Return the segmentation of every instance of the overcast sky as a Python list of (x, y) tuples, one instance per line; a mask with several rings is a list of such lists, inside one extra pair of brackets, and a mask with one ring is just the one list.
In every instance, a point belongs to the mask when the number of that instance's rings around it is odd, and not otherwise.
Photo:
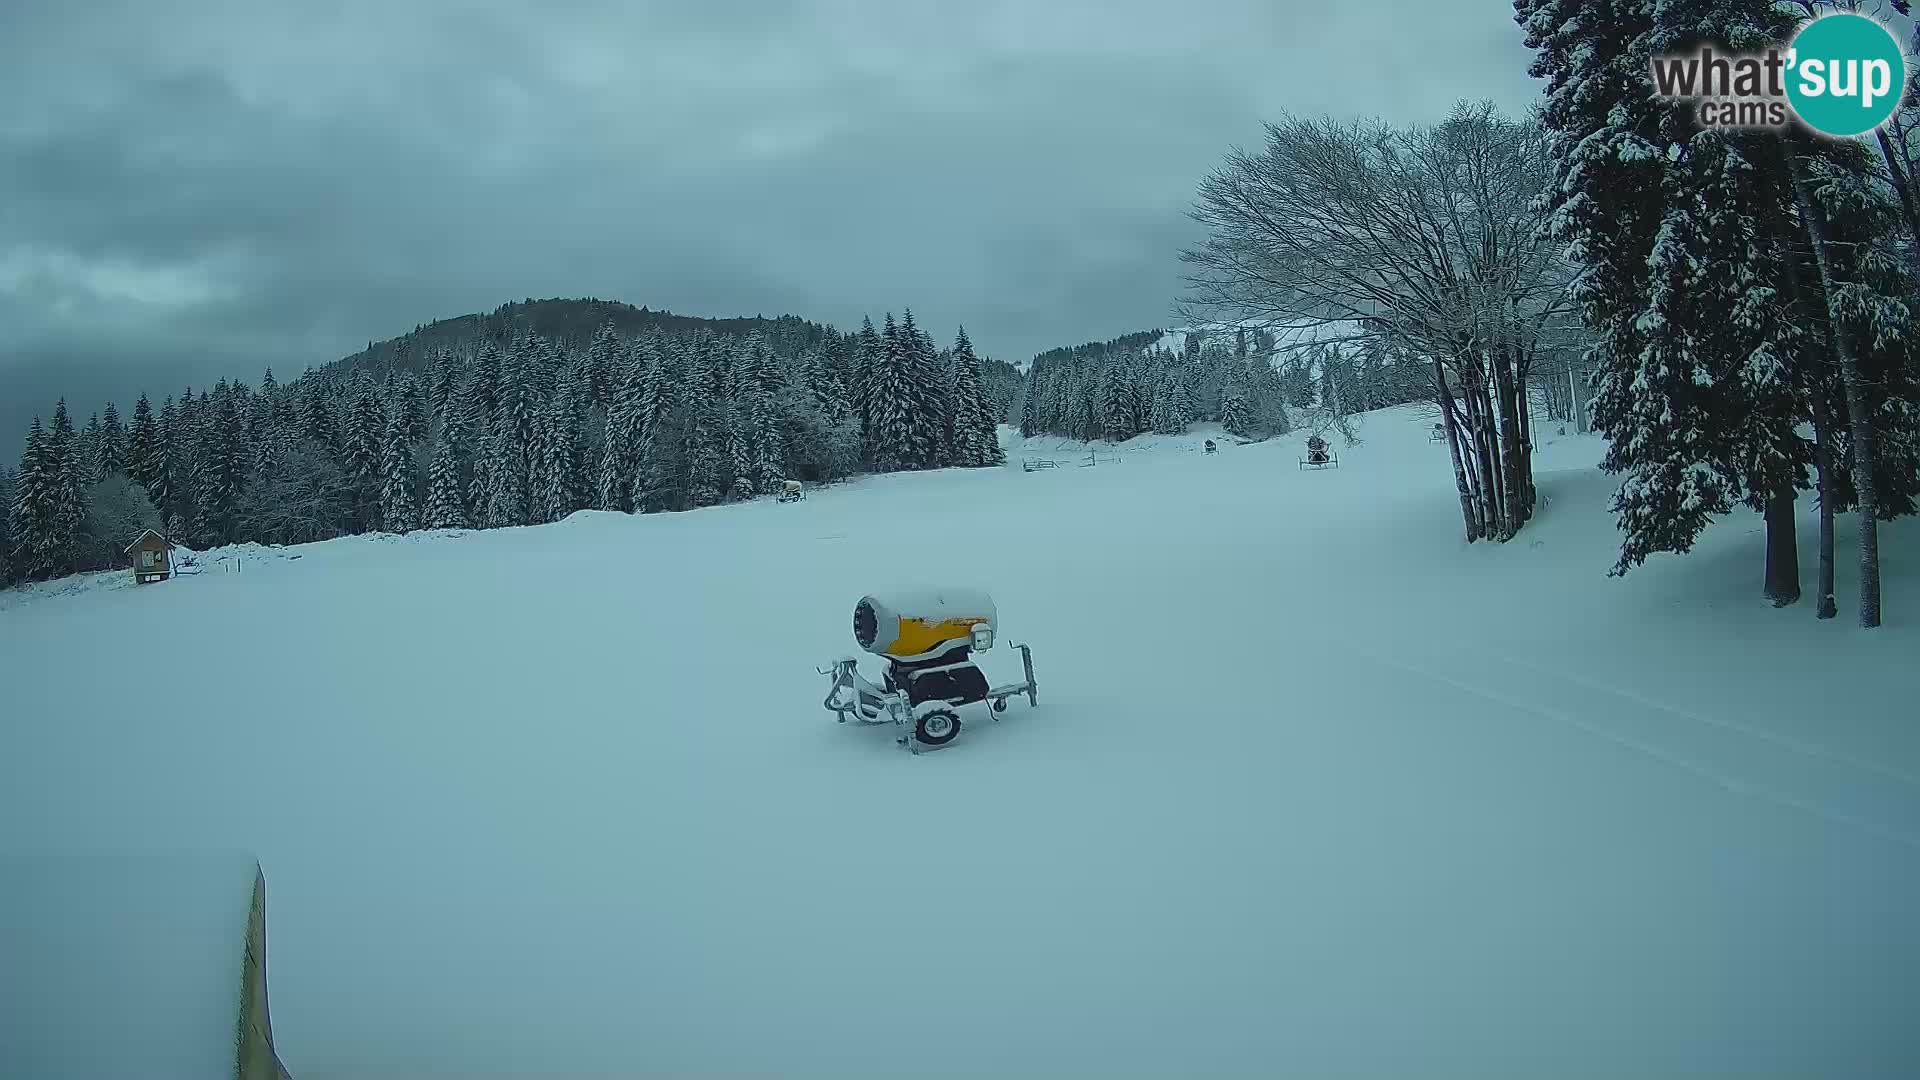
[(529, 296), (598, 296), (703, 316), (792, 313), (845, 326), (907, 306), (943, 342), (963, 321), (984, 353), (1005, 359), (1169, 322), (1194, 184), (1231, 143), (1251, 144), (1280, 110), (1433, 121), (1457, 98), (1492, 98), (1517, 112), (1535, 95), (1509, 0), (1159, 0), (963, 0), (712, 0), (509, 3), (76, 0), (0, 4), (0, 431), (9, 462), (26, 419), (67, 395), (80, 423), (103, 403), (274, 369), (284, 378), (425, 322)]

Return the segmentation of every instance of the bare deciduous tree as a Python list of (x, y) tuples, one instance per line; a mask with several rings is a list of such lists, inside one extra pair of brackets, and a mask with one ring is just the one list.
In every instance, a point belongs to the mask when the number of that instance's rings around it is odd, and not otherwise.
[(1502, 118), (1490, 104), (1460, 104), (1442, 124), (1400, 129), (1379, 123), (1289, 118), (1268, 126), (1266, 145), (1257, 153), (1236, 149), (1202, 183), (1193, 217), (1212, 230), (1204, 244), (1182, 255), (1191, 268), (1184, 307), (1190, 314), (1269, 326), (1282, 340), (1304, 336), (1316, 346), (1341, 339), (1427, 360), (1450, 451), (1468, 540), (1511, 538), (1530, 516), (1534, 505), (1527, 384), (1552, 329), (1564, 336), (1572, 272), (1563, 248), (1543, 234), (1539, 200), (1547, 181), (1546, 143), (1537, 126)]

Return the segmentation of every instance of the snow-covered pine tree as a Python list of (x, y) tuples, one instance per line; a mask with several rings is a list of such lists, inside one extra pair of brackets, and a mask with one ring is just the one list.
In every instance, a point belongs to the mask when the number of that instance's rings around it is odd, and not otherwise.
[(105, 466), (102, 456), (103, 431), (98, 412), (90, 415), (89, 420), (78, 436), (77, 444), (83, 484), (90, 485), (99, 481), (105, 475)]
[(482, 342), (473, 360), (467, 367), (465, 384), (461, 391), (461, 408), (464, 414), (465, 429), (472, 432), (491, 432), (502, 376), (502, 360), (498, 345), (489, 339)]
[(617, 332), (613, 320), (605, 320), (596, 330), (587, 349), (585, 368), (587, 388), (591, 400), (604, 401), (609, 399), (618, 383), (619, 375), (628, 362), (628, 348)]
[(1030, 363), (1026, 377), (1021, 402), (1020, 432), (1023, 437), (1030, 438), (1046, 430), (1042, 422), (1043, 378), (1038, 368)]
[(1097, 383), (1096, 397), (1099, 410), (1099, 436), (1109, 442), (1120, 442), (1130, 438), (1136, 433), (1131, 430), (1132, 415), (1130, 391), (1126, 374), (1111, 355), (1103, 365)]
[(14, 471), (0, 463), (0, 588), (18, 581), (18, 570), (15, 559), (18, 506), (18, 489)]
[(344, 464), (349, 482), (355, 494), (355, 510), (352, 529), (357, 532), (370, 530), (378, 524), (382, 476), (382, 438), (386, 424), (376, 388), (368, 374), (362, 372), (355, 385), (347, 413), (344, 437)]
[(905, 385), (909, 391), (911, 420), (906, 430), (908, 468), (931, 468), (941, 465), (941, 438), (947, 406), (934, 345), (917, 327), (911, 309), (907, 309), (898, 328), (898, 341), (904, 352)]
[(194, 456), (198, 533), (192, 540), (211, 546), (234, 540), (235, 519), (242, 490), (245, 444), (235, 389), (223, 379), (204, 404), (197, 437), (198, 448)]
[(745, 400), (726, 400), (721, 407), (721, 424), (723, 435), (722, 473), (719, 487), (732, 499), (751, 498), (756, 493), (752, 478), (753, 464), (752, 433)]
[(24, 580), (46, 580), (63, 574), (62, 557), (59, 460), (39, 417), (32, 420), (26, 439), (16, 483), (14, 518), (16, 541), (15, 564), (17, 575)]
[(597, 480), (596, 505), (600, 510), (631, 512), (636, 509), (634, 487), (639, 470), (644, 419), (643, 400), (650, 361), (645, 352), (615, 366), (611, 375), (614, 387), (612, 400), (609, 406)]
[[(1851, 506), (1858, 516), (1859, 620), (1863, 628), (1880, 625), (1879, 521), (1913, 513), (1920, 483), (1920, 358), (1911, 306), (1914, 284), (1911, 269), (1888, 240), (1900, 232), (1901, 214), (1882, 187), (1881, 160), (1856, 142), (1812, 138), (1792, 135), (1786, 172), (1793, 186), (1809, 271), (1800, 275), (1824, 301), (1799, 323), (1812, 329), (1819, 350), (1804, 367), (1800, 383), (1811, 388), (1823, 508), (1821, 567), (1822, 597), (1829, 595), (1832, 576), (1832, 529), (1825, 508)], [(1850, 468), (1831, 468), (1836, 450)]]
[(503, 410), (496, 417), (495, 424), (483, 443), (484, 467), (476, 470), (476, 480), (484, 484), (484, 494), (478, 502), (483, 527), (496, 528), (528, 524), (531, 520), (525, 448), (510, 416)]
[(695, 368), (695, 378), (690, 380), (684, 400), (686, 423), (683, 458), (685, 470), (684, 492), (687, 504), (694, 507), (718, 505), (729, 486), (725, 461), (726, 413), (701, 365)]
[(980, 363), (963, 325), (958, 332), (951, 358), (954, 369), (955, 464), (965, 467), (984, 467), (1004, 463), (1004, 455), (998, 441), (998, 419), (987, 401), (980, 370)]
[(656, 340), (643, 351), (638, 407), (639, 439), (633, 494), (636, 510), (661, 510), (682, 507), (686, 496), (686, 455), (687, 441), (695, 387), (708, 385), (704, 356), (687, 341)]
[(267, 438), (269, 430), (275, 425), (279, 408), (280, 389), (270, 367), (264, 372), (260, 391), (251, 398), (247, 421), (247, 439), (252, 445), (256, 465), (262, 442)]
[(158, 431), (150, 400), (143, 392), (136, 401), (128, 433), (126, 459), (127, 470), (136, 482), (147, 488), (151, 500), (153, 484), (151, 469), (154, 464), (158, 435)]
[(1187, 392), (1181, 388), (1181, 365), (1174, 363), (1160, 378), (1160, 392), (1154, 396), (1154, 429), (1161, 434), (1183, 434), (1192, 420), (1187, 410)]
[(173, 399), (169, 397), (164, 400), (155, 425), (155, 436), (143, 485), (147, 490), (149, 499), (167, 522), (169, 538), (176, 536), (172, 529), (172, 519), (176, 516), (179, 499), (176, 478), (180, 469), (175, 452), (175, 436), (179, 429), (179, 409)]
[(410, 372), (402, 372), (392, 378), (389, 384), (388, 416), (399, 421), (398, 432), (407, 444), (417, 449), (427, 439), (429, 432), (429, 409), (426, 394), (418, 379)]
[(1536, 54), (1531, 72), (1549, 81), (1542, 119), (1550, 135), (1554, 177), (1548, 188), (1553, 228), (1583, 268), (1573, 293), (1597, 339), (1592, 356), (1602, 375), (1592, 408), (1596, 427), (1610, 438), (1603, 469), (1627, 476), (1614, 503), (1625, 538), (1613, 574), (1623, 574), (1656, 551), (1687, 551), (1706, 524), (1738, 500), (1790, 498), (1802, 468), (1786, 368), (1778, 355), (1780, 269), (1755, 248), (1770, 210), (1748, 201), (1759, 178), (1748, 151), (1757, 138), (1694, 128), (1685, 105), (1655, 97), (1646, 74), (1651, 57), (1705, 36), (1734, 49), (1777, 42), (1790, 25), (1770, 4), (1679, 6), (1672, 10), (1645, 0), (1518, 0), (1515, 11)]
[(853, 356), (853, 378), (849, 393), (860, 427), (863, 459), (872, 462), (874, 449), (873, 416), (874, 385), (877, 375), (888, 363), (895, 330), (890, 330), (884, 337), (876, 331), (869, 317), (863, 317), (862, 326), (857, 336)]
[(381, 448), (380, 529), (389, 533), (408, 533), (421, 525), (421, 510), (416, 469), (417, 445), (406, 414), (404, 402), (398, 402), (389, 417)]
[(1235, 358), (1230, 364), (1221, 400), (1220, 421), (1226, 432), (1241, 438), (1250, 437), (1253, 433), (1253, 413), (1249, 375), (1244, 358)]
[(89, 484), (85, 464), (81, 459), (79, 442), (63, 398), (57, 403), (47, 434), (46, 446), (51, 457), (55, 512), (50, 556), (58, 566), (58, 575), (72, 572), (76, 544), (85, 516), (84, 490)]
[(339, 428), (331, 388), (326, 381), (317, 378), (306, 381), (304, 392), (302, 438), (320, 447), (331, 456), (338, 456), (340, 448)]
[(776, 492), (787, 475), (787, 450), (782, 417), (776, 405), (786, 387), (786, 380), (771, 349), (763, 339), (755, 344), (744, 386), (744, 400), (741, 406), (750, 444), (748, 469), (742, 474), (750, 478), (756, 490), (763, 494)]
[(472, 526), (468, 509), (467, 487), (461, 475), (462, 449), (461, 445), (462, 425), (453, 423), (441, 425), (435, 437), (429, 471), (427, 500), (424, 516), (424, 527), (430, 529), (463, 529)]
[(582, 507), (584, 502), (578, 487), (577, 446), (574, 434), (575, 420), (564, 396), (556, 395), (537, 412), (533, 436), (532, 487), (533, 515), (536, 522), (560, 521)]

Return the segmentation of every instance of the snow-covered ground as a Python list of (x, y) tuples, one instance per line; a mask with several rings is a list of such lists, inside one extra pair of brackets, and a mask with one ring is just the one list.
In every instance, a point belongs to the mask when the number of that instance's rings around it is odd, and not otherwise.
[[(1901, 521), (1885, 530), (1888, 626), (1870, 633), (1851, 626), (1851, 521), (1841, 531), (1842, 620), (1760, 602), (1759, 520), (1740, 515), (1713, 528), (1694, 553), (1607, 580), (1616, 544), (1596, 440), (1560, 437), (1540, 451), (1541, 515), (1513, 544), (1463, 546), (1445, 453), (1411, 410), (1373, 415), (1337, 471), (1297, 471), (1298, 438), (1191, 453), (1179, 439), (1090, 468), (1008, 469), (867, 478), (786, 506), (765, 502), (662, 517), (584, 513), (552, 527), (318, 544), (157, 586), (46, 596), (0, 611), (0, 852), (239, 848), (256, 854), (268, 881), (273, 1025), (281, 1056), (298, 1080), (381, 1076), (696, 1072), (1423, 1076), (1910, 1076), (1920, 1072), (1920, 720), (1913, 679), (1920, 638), (1920, 529)], [(974, 717), (951, 750), (911, 757), (882, 729), (835, 725), (814, 668), (849, 650), (851, 605), (866, 591), (919, 580), (985, 586), (998, 601), (1003, 637), (1033, 645), (1041, 705)], [(1018, 654), (998, 647), (982, 659), (996, 681), (1014, 676)]]

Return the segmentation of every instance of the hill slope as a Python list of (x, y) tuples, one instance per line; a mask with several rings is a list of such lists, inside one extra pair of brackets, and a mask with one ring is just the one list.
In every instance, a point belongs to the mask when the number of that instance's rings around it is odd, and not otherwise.
[[(1907, 520), (1886, 530), (1889, 626), (1870, 634), (1757, 601), (1758, 520), (1722, 522), (1687, 559), (1658, 559), (1623, 582), (1604, 578), (1615, 545), (1596, 441), (1562, 438), (1541, 449), (1542, 514), (1514, 544), (1462, 546), (1443, 454), (1412, 413), (1375, 413), (1337, 471), (1300, 472), (1297, 437), (1201, 454), (1178, 441), (1089, 468), (983, 470), (867, 478), (806, 499), (646, 517), (585, 513), (548, 527), (333, 541), (235, 572), (44, 601), (0, 613), (0, 652), (17, 664), (0, 733), (0, 849), (231, 846), (257, 853), (272, 887), (275, 1042), (294, 1077), (623, 1072), (1437, 1075), (1900, 1075), (1920, 1070), (1910, 1003), (1920, 988), (1920, 733), (1911, 714), (1920, 535)], [(969, 720), (953, 749), (914, 758), (884, 730), (835, 725), (813, 668), (850, 649), (848, 612), (863, 592), (928, 579), (991, 588), (1008, 638), (1033, 645), (1040, 707)], [(982, 657), (996, 679), (1018, 668), (1000, 647)]]

